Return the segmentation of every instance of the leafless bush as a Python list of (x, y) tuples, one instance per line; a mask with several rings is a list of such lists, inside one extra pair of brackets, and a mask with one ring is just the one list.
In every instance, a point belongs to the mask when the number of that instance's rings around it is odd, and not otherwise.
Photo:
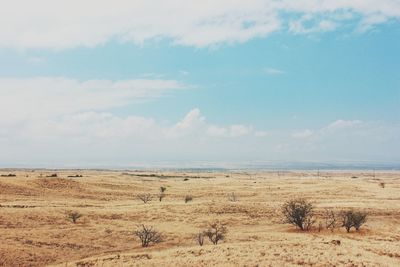
[(211, 242), (215, 245), (217, 245), (219, 241), (224, 240), (227, 232), (227, 227), (226, 229), (225, 225), (220, 222), (217, 221), (210, 224), (208, 229), (204, 232), (204, 235), (208, 237)]
[(72, 212), (68, 212), (67, 216), (69, 220), (70, 220), (75, 224), (79, 218), (81, 218), (83, 215), (78, 212), (74, 211), (70, 211)]
[(282, 213), (284, 218), (284, 222), (292, 224), (299, 228), (303, 231), (309, 230), (315, 222), (314, 215), (314, 208), (313, 204), (304, 199), (301, 198), (297, 199), (293, 199), (287, 202), (282, 205)]
[(385, 183), (384, 182), (380, 182), (379, 185), (381, 188), (385, 188)]
[(160, 187), (160, 193), (158, 194), (158, 198), (161, 203), (162, 200), (165, 196), (166, 187)]
[(185, 202), (186, 203), (191, 202), (193, 199), (194, 198), (190, 195), (186, 195), (184, 200)]
[(199, 232), (196, 236), (197, 241), (200, 246), (203, 246), (204, 242), (204, 238), (205, 236), (203, 232)]
[(326, 209), (324, 218), (325, 220), (325, 225), (326, 229), (330, 229), (333, 232), (335, 228), (339, 227), (338, 226), (338, 220), (337, 216), (334, 211), (330, 209)]
[(151, 244), (159, 243), (163, 241), (162, 239), (162, 235), (156, 230), (151, 226), (141, 225), (134, 233), (134, 235), (140, 239), (142, 247), (147, 247)]
[(341, 213), (342, 223), (342, 227), (344, 227), (348, 233), (351, 229), (353, 227), (358, 231), (362, 225), (366, 222), (367, 218), (367, 214), (365, 212), (350, 210), (346, 211), (342, 211)]
[(235, 193), (233, 192), (229, 194), (228, 197), (229, 201), (233, 202), (237, 202), (238, 200), (238, 199)]
[(146, 203), (152, 200), (152, 198), (151, 194), (147, 193), (143, 193), (145, 194), (138, 194), (137, 197), (139, 199), (142, 201), (144, 202), (142, 203)]

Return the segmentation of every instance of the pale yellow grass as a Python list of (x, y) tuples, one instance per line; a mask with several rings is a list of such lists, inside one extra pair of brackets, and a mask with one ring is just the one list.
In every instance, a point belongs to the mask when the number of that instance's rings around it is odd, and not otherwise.
[[(141, 172), (97, 171), (57, 171), (59, 178), (44, 178), (52, 172), (37, 170), (33, 171), (14, 171), (18, 177), (0, 177), (0, 266), (44, 266), (48, 265), (71, 266), (271, 266), (400, 266), (400, 174), (395, 172), (378, 173), (375, 179), (370, 173), (342, 172), (322, 173), (320, 177), (310, 172), (289, 172), (277, 174), (273, 172), (243, 173), (167, 173)], [(342, 228), (334, 232), (326, 231), (299, 232), (289, 225), (282, 224), (279, 207), (284, 201), (299, 196), (307, 198), (315, 203), (319, 215), (327, 208), (339, 210), (345, 208), (358, 208), (369, 212), (369, 220), (360, 232), (345, 233)], [(205, 228), (208, 223), (217, 219), (226, 224), (229, 231), (225, 241), (216, 246), (206, 242), (202, 248), (196, 242), (194, 235)], [(139, 224), (153, 225), (164, 234), (165, 242), (142, 249), (138, 240), (133, 236), (133, 232)], [(166, 196), (161, 203), (155, 198), (146, 205), (136, 198), (137, 194), (147, 192), (157, 195), (160, 186), (167, 187)], [(71, 210), (80, 212), (83, 216), (76, 225), (66, 219), (66, 213)], [(234, 192), (239, 201), (230, 203), (227, 195)], [(185, 204), (184, 197), (189, 194), (193, 196), (193, 201)], [(66, 178), (75, 173), (83, 174), (83, 178)], [(135, 174), (158, 174), (154, 177), (135, 176)], [(332, 244), (331, 240), (341, 240), (341, 245)], [(385, 181), (385, 189), (379, 186), (379, 180)], [(201, 176), (194, 178), (184, 181), (186, 176)]]

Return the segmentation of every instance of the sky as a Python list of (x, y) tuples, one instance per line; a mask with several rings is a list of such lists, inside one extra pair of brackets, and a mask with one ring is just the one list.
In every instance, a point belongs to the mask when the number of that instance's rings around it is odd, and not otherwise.
[(242, 1), (230, 0), (198, 1), (170, 0), (100, 1), (0, 0), (0, 167), (98, 167), (175, 166), (179, 167), (226, 166), (272, 162), (348, 162), (399, 163), (400, 154), (400, 0), (254, 0)]

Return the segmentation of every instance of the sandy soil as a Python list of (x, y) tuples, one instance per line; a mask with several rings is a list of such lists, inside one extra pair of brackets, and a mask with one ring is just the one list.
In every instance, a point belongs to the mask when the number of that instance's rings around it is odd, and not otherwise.
[[(0, 266), (7, 266), (243, 266), (400, 266), (400, 172), (377, 173), (375, 178), (370, 173), (352, 172), (332, 172), (319, 174), (308, 172), (198, 173), (95, 171), (2, 170), (1, 174), (14, 173), (17, 177), (0, 177)], [(296, 230), (293, 226), (281, 223), (280, 206), (287, 200), (300, 195), (314, 202), (319, 215), (328, 207), (337, 210), (353, 207), (368, 212), (369, 219), (359, 232), (346, 233), (344, 229), (303, 232)], [(228, 229), (226, 240), (217, 245), (206, 242), (203, 247), (196, 244), (195, 234), (206, 228), (208, 223), (216, 219), (226, 224)], [(142, 248), (132, 232), (141, 224), (152, 225), (163, 233), (165, 241), (147, 248)], [(167, 187), (166, 196), (161, 203), (156, 198), (146, 204), (137, 199), (137, 194), (146, 192), (158, 195), (160, 186)], [(79, 211), (83, 216), (75, 225), (66, 218), (69, 211)], [(239, 201), (231, 202), (227, 196), (234, 191)], [(186, 195), (193, 195), (193, 201), (188, 203), (183, 202)], [(74, 178), (67, 177), (76, 173), (84, 176)], [(331, 240), (341, 240), (340, 245), (334, 244)], [(56, 172), (58, 177), (45, 177)], [(378, 184), (384, 180), (384, 189)]]

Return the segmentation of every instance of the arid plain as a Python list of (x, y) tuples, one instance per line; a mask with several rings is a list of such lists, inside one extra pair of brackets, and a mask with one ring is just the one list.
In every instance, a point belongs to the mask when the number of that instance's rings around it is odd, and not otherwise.
[[(400, 266), (400, 172), (363, 172), (359, 171), (313, 172), (206, 172), (200, 173), (186, 172), (63, 170), (1, 170), (2, 175), (15, 174), (15, 177), (0, 177), (0, 266), (233, 266)], [(318, 220), (314, 229), (308, 232), (303, 232), (288, 224), (283, 223), (280, 206), (286, 201), (297, 197), (303, 197), (315, 203), (317, 219), (323, 223), (323, 214), (327, 207), (337, 211), (350, 208), (358, 209), (368, 213), (368, 219), (358, 232), (353, 230), (348, 234), (342, 227), (332, 231), (324, 229), (317, 231)], [(202, 247), (197, 243), (196, 234), (205, 229), (209, 223), (217, 220), (224, 223), (227, 229), (226, 239), (214, 246), (207, 239)], [(154, 226), (163, 236), (163, 242), (143, 248), (133, 232), (142, 224)], [(82, 214), (75, 225), (66, 215), (72, 210)], [(147, 204), (136, 197), (143, 193), (150, 193), (154, 197)], [(165, 196), (161, 202), (157, 198), (161, 187), (166, 187)], [(185, 204), (185, 196), (191, 196), (193, 200)], [(45, 177), (55, 173), (58, 177)], [(237, 200), (232, 202), (232, 192)], [(83, 177), (67, 177), (79, 174)]]

